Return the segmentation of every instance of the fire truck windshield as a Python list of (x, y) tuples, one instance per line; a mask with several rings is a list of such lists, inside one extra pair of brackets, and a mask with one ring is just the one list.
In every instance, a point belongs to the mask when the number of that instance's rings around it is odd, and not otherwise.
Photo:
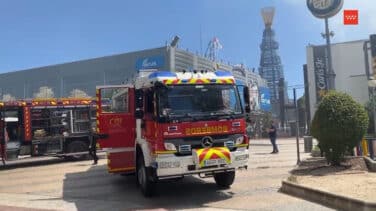
[(164, 86), (159, 91), (159, 117), (171, 119), (188, 118), (199, 119), (208, 117), (217, 119), (228, 116), (230, 119), (243, 113), (239, 96), (234, 85), (178, 85), (176, 86)]

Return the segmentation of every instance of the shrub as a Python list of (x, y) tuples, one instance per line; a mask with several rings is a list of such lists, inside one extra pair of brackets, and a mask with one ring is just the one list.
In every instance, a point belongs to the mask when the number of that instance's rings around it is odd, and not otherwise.
[(363, 107), (352, 99), (348, 94), (330, 91), (323, 98), (319, 105), (312, 122), (312, 135), (318, 140), (320, 148), (323, 151), (328, 162), (333, 165), (339, 165), (341, 161), (342, 161), (347, 150), (353, 149), (361, 140), (366, 132), (368, 125), (368, 115)]

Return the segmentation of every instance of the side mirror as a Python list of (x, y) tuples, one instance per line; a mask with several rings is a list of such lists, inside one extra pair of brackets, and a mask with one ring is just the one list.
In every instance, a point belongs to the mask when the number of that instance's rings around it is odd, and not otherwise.
[(135, 100), (136, 108), (142, 108), (144, 103), (144, 95), (143, 90), (139, 89), (135, 91)]
[(135, 112), (135, 118), (138, 119), (142, 119), (144, 117), (144, 113), (143, 110), (139, 109), (138, 108)]
[(245, 106), (245, 111), (246, 113), (250, 113), (251, 109), (250, 108), (250, 99), (249, 88), (247, 86), (243, 86), (243, 91)]

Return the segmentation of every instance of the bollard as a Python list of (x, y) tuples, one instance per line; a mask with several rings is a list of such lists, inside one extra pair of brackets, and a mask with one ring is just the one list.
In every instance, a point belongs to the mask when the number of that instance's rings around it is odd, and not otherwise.
[(304, 152), (307, 153), (311, 152), (312, 150), (313, 144), (312, 140), (312, 136), (305, 136), (303, 137), (304, 139)]
[(361, 148), (359, 144), (356, 148), (356, 152), (358, 152), (356, 154), (357, 156), (361, 156), (362, 154)]
[(361, 144), (362, 154), (360, 155), (364, 156), (368, 156), (368, 148), (366, 139), (363, 139), (361, 142)]

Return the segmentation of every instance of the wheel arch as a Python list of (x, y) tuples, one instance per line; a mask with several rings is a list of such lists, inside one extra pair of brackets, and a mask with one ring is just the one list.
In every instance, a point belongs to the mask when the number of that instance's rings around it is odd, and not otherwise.
[(143, 156), (145, 164), (146, 167), (150, 167), (153, 161), (150, 148), (148, 143), (144, 140), (140, 142), (138, 141), (136, 144), (136, 163), (137, 161), (137, 156), (141, 155), (139, 153)]

